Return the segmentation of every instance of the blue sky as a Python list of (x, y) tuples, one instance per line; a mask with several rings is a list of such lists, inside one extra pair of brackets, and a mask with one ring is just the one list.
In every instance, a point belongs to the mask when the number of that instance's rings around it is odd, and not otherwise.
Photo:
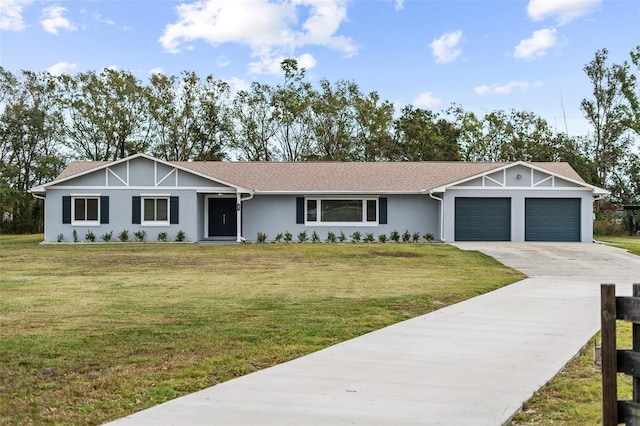
[(591, 96), (592, 88), (582, 69), (600, 48), (608, 48), (611, 62), (622, 63), (640, 40), (640, 0), (446, 0), (203, 0), (199, 1), (149, 0), (1, 0), (0, 5), (0, 65), (17, 74), (20, 69), (70, 74), (109, 67), (131, 71), (145, 82), (153, 71), (175, 74), (191, 69), (201, 76), (210, 75), (229, 82), (235, 89), (246, 88), (253, 81), (276, 84), (282, 81), (278, 63), (285, 57), (296, 57), (313, 83), (323, 78), (334, 82), (341, 79), (356, 81), (364, 92), (376, 91), (399, 108), (407, 104), (439, 111), (454, 103), (481, 115), (499, 109), (530, 110), (546, 119), (550, 125), (573, 136), (589, 132), (579, 106), (581, 99)]

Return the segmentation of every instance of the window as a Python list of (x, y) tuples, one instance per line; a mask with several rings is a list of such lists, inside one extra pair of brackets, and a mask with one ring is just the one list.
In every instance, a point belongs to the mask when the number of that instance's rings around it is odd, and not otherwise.
[(154, 224), (169, 224), (169, 197), (156, 198), (144, 197), (142, 199), (143, 213), (142, 211), (143, 224), (153, 223)]
[(365, 225), (378, 225), (378, 199), (312, 199), (306, 198), (306, 224), (318, 225), (323, 224), (331, 225), (340, 224), (348, 225), (352, 224)]
[(99, 213), (100, 209), (100, 196), (74, 196), (71, 203), (73, 207), (72, 214), (72, 225), (99, 225), (100, 223)]

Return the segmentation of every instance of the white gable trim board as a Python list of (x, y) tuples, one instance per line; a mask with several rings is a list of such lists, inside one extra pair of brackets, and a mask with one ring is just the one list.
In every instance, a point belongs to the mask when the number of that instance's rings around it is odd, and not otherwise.
[(70, 174), (32, 189), (34, 196), (45, 200), (45, 242), (56, 242), (61, 234), (69, 242), (74, 230), (82, 241), (89, 230), (98, 237), (111, 231), (114, 239), (125, 228), (132, 235), (139, 230), (145, 230), (148, 241), (156, 241), (158, 233), (167, 233), (170, 241), (182, 230), (190, 241), (215, 240), (255, 241), (258, 232), (267, 234), (270, 241), (279, 233), (290, 232), (295, 236), (304, 230), (310, 236), (315, 230), (323, 241), (329, 232), (351, 234), (355, 231), (389, 235), (392, 231), (430, 233), (442, 242), (472, 240), (495, 241), (592, 241), (592, 199), (606, 195), (607, 191), (529, 163), (516, 162), (481, 173), (454, 180), (448, 184), (419, 191), (385, 191), (372, 188), (355, 191), (292, 190), (286, 187), (259, 191), (213, 176), (141, 154), (118, 161), (105, 163)]

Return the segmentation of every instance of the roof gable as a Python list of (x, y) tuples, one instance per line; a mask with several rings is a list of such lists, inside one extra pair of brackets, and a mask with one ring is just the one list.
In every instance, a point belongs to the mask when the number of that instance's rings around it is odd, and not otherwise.
[(464, 186), (503, 187), (516, 188), (571, 188), (580, 187), (591, 190), (595, 195), (608, 195), (608, 191), (586, 183), (572, 167), (567, 162), (534, 162), (530, 163), (522, 161), (506, 164), (494, 170), (467, 177), (433, 189), (433, 192), (444, 192), (450, 188)]
[[(101, 161), (71, 162), (55, 180), (31, 189), (30, 192), (44, 192), (48, 187), (78, 181), (85, 185), (113, 187), (127, 187), (131, 185), (140, 186), (149, 186), (162, 187), (171, 186), (172, 181), (176, 187), (178, 183), (178, 170), (212, 183), (216, 186), (223, 186), (239, 190), (243, 190), (233, 184), (225, 182), (212, 176), (206, 175), (182, 166), (180, 164), (166, 161), (144, 154), (137, 154), (117, 161)], [(132, 164), (138, 169), (143, 169), (141, 173), (136, 173), (145, 177), (141, 180), (139, 176), (134, 183), (129, 170)], [(104, 170), (104, 174), (99, 173)]]

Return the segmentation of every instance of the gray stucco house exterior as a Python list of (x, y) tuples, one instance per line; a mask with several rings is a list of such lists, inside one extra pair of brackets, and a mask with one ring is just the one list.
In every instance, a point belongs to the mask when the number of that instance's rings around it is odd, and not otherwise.
[(271, 241), (279, 233), (290, 231), (295, 237), (300, 231), (315, 232), (324, 240), (329, 232), (388, 234), (395, 230), (433, 234), (438, 241), (592, 241), (592, 208), (594, 199), (609, 194), (606, 190), (588, 184), (566, 163), (381, 162), (377, 163), (315, 162), (286, 163), (270, 162), (168, 162), (143, 154), (138, 154), (121, 160), (109, 162), (73, 162), (55, 180), (31, 189), (34, 196), (45, 200), (45, 242), (56, 242), (60, 234), (69, 242), (74, 229), (81, 238), (90, 230), (97, 236), (112, 231), (115, 237), (122, 230), (133, 232), (144, 230), (149, 241), (155, 241), (159, 233), (166, 233), (171, 241), (179, 231), (183, 231), (188, 241), (223, 240), (238, 241), (255, 241), (259, 232), (266, 233)]

